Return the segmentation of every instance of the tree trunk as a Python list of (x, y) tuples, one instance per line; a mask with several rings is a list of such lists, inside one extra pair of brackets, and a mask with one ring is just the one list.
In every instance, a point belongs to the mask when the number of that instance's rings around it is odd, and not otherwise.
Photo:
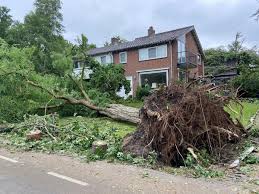
[[(27, 83), (34, 87), (41, 89), (45, 91), (50, 95), (56, 99), (62, 100), (69, 104), (80, 105), (78, 104), (83, 105), (87, 107), (100, 113), (101, 114), (116, 120), (129, 122), (134, 124), (138, 124), (140, 122), (139, 113), (139, 109), (122, 105), (120, 104), (111, 104), (107, 107), (103, 108), (104, 107), (99, 107), (93, 104), (88, 96), (84, 90), (81, 86), (78, 86), (81, 91), (82, 95), (85, 98), (81, 99), (77, 99), (72, 97), (66, 96), (61, 95), (61, 96), (46, 88), (32, 81), (28, 80), (27, 79)], [(74, 81), (72, 77), (70, 78)]]
[(99, 113), (106, 116), (116, 120), (124, 121), (136, 124), (138, 124), (140, 120), (139, 115), (139, 109), (122, 105), (120, 104), (112, 104), (108, 107), (103, 109), (104, 110), (99, 111)]

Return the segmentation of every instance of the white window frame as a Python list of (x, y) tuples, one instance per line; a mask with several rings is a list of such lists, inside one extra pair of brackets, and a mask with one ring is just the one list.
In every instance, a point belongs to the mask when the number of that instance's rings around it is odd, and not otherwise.
[[(119, 55), (119, 60), (121, 64), (126, 64), (127, 62), (127, 52), (126, 51), (124, 52), (120, 52)], [(125, 62), (121, 61), (121, 54), (125, 54), (125, 61), (123, 61)]]
[(141, 75), (147, 74), (158, 73), (164, 73), (165, 71), (166, 75), (166, 84), (168, 87), (169, 83), (169, 69), (167, 68), (163, 68), (161, 69), (152, 69), (140, 71), (137, 71), (138, 75), (139, 73), (138, 77), (139, 81), (139, 86), (141, 86)]
[[(147, 48), (148, 56), (149, 61), (150, 60), (158, 58), (157, 55), (157, 47), (151, 47)], [(149, 57), (149, 50), (152, 50), (150, 49), (155, 49), (155, 54), (156, 52), (155, 56), (156, 55), (155, 57)]]
[[(108, 53), (106, 54), (98, 55), (94, 56), (95, 60), (101, 64), (104, 65), (108, 64), (112, 64), (113, 62), (113, 57), (112, 53)], [(106, 63), (102, 63), (101, 60), (102, 57), (106, 57)]]
[[(139, 61), (144, 61), (156, 59), (166, 58), (168, 55), (168, 46), (167, 44), (163, 44), (161, 45), (155, 46), (146, 48), (142, 48), (138, 50), (139, 57)], [(159, 57), (157, 57), (157, 51), (158, 47), (162, 47), (160, 46), (166, 46), (166, 49), (165, 56)], [(146, 59), (141, 59), (140, 55), (140, 51), (142, 50), (147, 50), (147, 54), (148, 58)], [(149, 58), (149, 49), (153, 49), (154, 47), (156, 50), (156, 57)]]

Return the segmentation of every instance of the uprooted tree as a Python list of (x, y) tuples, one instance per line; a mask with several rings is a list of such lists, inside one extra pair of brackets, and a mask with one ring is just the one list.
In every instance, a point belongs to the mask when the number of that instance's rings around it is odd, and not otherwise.
[[(123, 74), (123, 69), (120, 65), (101, 66), (81, 51), (83, 64), (82, 74), (78, 77), (73, 75), (71, 69), (66, 69), (63, 73), (58, 76), (54, 74), (49, 74), (37, 73), (33, 64), (30, 59), (33, 52), (33, 48), (24, 48), (22, 49), (10, 46), (0, 39), (0, 87), (1, 103), (0, 120), (2, 114), (12, 117), (14, 107), (19, 112), (21, 108), (27, 114), (34, 108), (45, 106), (45, 112), (49, 105), (56, 106), (65, 103), (76, 105), (82, 105), (99, 113), (117, 120), (126, 121), (133, 123), (139, 123), (138, 130), (131, 136), (125, 139), (124, 146), (124, 151), (128, 151), (134, 154), (144, 156), (150, 151), (154, 150), (158, 154), (158, 158), (163, 162), (167, 164), (178, 164), (183, 162), (190, 148), (196, 151), (204, 149), (215, 156), (222, 157), (222, 150), (229, 143), (239, 141), (246, 132), (240, 123), (234, 123), (228, 113), (224, 111), (224, 106), (231, 100), (236, 100), (229, 97), (225, 97), (214, 91), (217, 88), (208, 88), (204, 86), (196, 86), (191, 83), (185, 86), (181, 85), (173, 85), (159, 89), (146, 98), (144, 105), (140, 112), (140, 118), (138, 109), (111, 103), (106, 96), (110, 97), (123, 85), (128, 83)], [(115, 75), (106, 78), (106, 84), (100, 88), (94, 88), (92, 83), (103, 79), (99, 76), (93, 77), (101, 72), (108, 75), (113, 72)], [(84, 81), (84, 73), (86, 68), (91, 68), (93, 71), (93, 76), (89, 82)], [(64, 55), (63, 57), (58, 56), (64, 62), (70, 60), (63, 60), (68, 56)], [(114, 76), (119, 76), (114, 79)]]
[[(129, 85), (124, 76), (124, 71), (121, 65), (114, 65), (102, 66), (84, 53), (86, 52), (81, 52), (82, 61), (84, 65), (80, 76), (73, 75), (72, 70), (72, 64), (70, 64), (70, 68), (64, 68), (64, 76), (50, 74), (36, 73), (34, 64), (31, 61), (33, 50), (33, 48), (24, 48), (22, 49), (10, 46), (1, 39), (0, 46), (0, 74), (1, 96), (10, 98), (5, 101), (7, 106), (9, 99), (13, 98), (15, 103), (18, 100), (22, 101), (24, 108), (29, 107), (25, 112), (30, 112), (30, 108), (36, 108), (40, 106), (46, 105), (46, 108), (50, 104), (58, 106), (64, 103), (75, 105), (82, 105), (88, 108), (96, 111), (103, 115), (119, 120), (134, 123), (138, 123), (139, 121), (138, 109), (117, 104), (112, 104), (109, 100), (112, 94), (115, 94), (124, 85), (127, 89)], [(91, 68), (93, 71), (92, 78), (90, 82), (86, 82), (84, 79), (85, 68)], [(100, 77), (100, 72), (104, 76), (108, 76), (105, 84), (99, 86), (103, 87), (95, 87), (98, 83), (92, 84), (91, 82), (98, 82), (98, 80), (103, 81)], [(63, 60), (69, 56), (65, 54), (61, 58), (63, 62), (69, 63), (71, 60)], [(12, 108), (16, 105), (11, 104)], [(84, 49), (88, 47), (80, 47)], [(80, 54), (76, 57), (80, 58)], [(64, 67), (68, 67), (66, 64)]]
[(240, 122), (234, 123), (229, 114), (223, 109), (231, 99), (233, 104), (236, 101), (234, 97), (227, 97), (220, 94), (218, 87), (196, 86), (190, 84), (185, 86), (181, 85), (171, 85), (155, 92), (146, 98), (144, 105), (140, 112), (141, 121), (136, 132), (125, 138), (123, 148), (125, 152), (129, 152), (135, 155), (142, 156), (147, 156), (150, 151), (155, 151), (160, 161), (168, 165), (181, 165), (185, 161), (187, 154), (205, 150), (216, 159), (222, 160), (224, 153), (224, 148), (231, 143), (235, 143), (239, 141), (246, 132)]

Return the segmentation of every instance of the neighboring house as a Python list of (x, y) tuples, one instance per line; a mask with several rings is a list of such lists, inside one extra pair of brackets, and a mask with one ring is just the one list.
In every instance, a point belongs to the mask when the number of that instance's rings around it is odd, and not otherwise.
[[(74, 60), (74, 67), (73, 72), (75, 76), (81, 76), (82, 71), (83, 67), (83, 63), (82, 65), (83, 62), (76, 59), (72, 59)], [(87, 67), (86, 66), (84, 73), (85, 71), (84, 78), (85, 79), (90, 79), (90, 75), (92, 72), (92, 70)]]
[[(102, 64), (106, 64), (110, 63), (117, 64), (124, 64), (126, 78), (131, 82), (131, 91), (129, 95), (135, 95), (138, 86), (143, 86), (148, 83), (152, 88), (156, 88), (160, 85), (167, 85), (173, 81), (182, 80), (186, 81), (204, 75), (204, 55), (203, 50), (194, 26), (190, 26), (183, 28), (161, 33), (155, 33), (154, 27), (149, 27), (147, 36), (136, 38), (135, 40), (122, 43), (118, 43), (117, 38), (112, 38), (110, 46), (92, 49), (88, 54), (93, 57)], [(123, 89), (119, 93), (120, 96), (125, 97), (126, 96)]]

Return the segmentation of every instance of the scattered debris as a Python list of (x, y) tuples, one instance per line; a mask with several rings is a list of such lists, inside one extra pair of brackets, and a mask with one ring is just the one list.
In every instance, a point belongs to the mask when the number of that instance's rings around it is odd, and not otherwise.
[(93, 153), (100, 152), (104, 152), (108, 149), (108, 145), (106, 141), (100, 140), (96, 140), (98, 141), (94, 141), (92, 144), (92, 149)]
[(254, 115), (250, 118), (250, 122), (248, 126), (247, 125), (246, 130), (248, 130), (255, 126), (256, 122), (256, 118), (257, 118), (259, 114), (259, 110), (254, 114), (256, 115)]
[(12, 131), (12, 127), (9, 126), (5, 124), (0, 124), (0, 133), (12, 132), (10, 131)]
[(196, 161), (198, 161), (198, 157), (194, 152), (193, 148), (187, 148), (187, 149), (191, 154)]
[(29, 140), (36, 140), (36, 141), (41, 139), (42, 135), (42, 131), (38, 130), (32, 130), (34, 131), (30, 131), (26, 136), (28, 141)]
[(188, 148), (192, 148), (195, 152), (204, 149), (210, 154), (214, 156), (216, 159), (220, 160), (222, 148), (226, 147), (228, 143), (237, 143), (246, 132), (244, 128), (240, 122), (234, 123), (229, 114), (224, 110), (224, 106), (231, 100), (236, 101), (236, 99), (229, 96), (220, 96), (219, 87), (192, 86), (190, 84), (187, 86), (177, 85), (173, 85), (161, 88), (145, 99), (144, 107), (140, 111), (140, 115), (141, 121), (137, 131), (132, 136), (125, 138), (123, 150), (126, 152), (130, 152), (136, 155), (142, 155), (146, 157), (145, 152), (154, 150), (157, 154), (160, 161), (166, 164), (173, 165), (182, 165), (188, 153)]
[(242, 161), (256, 149), (254, 148), (256, 147), (252, 146), (250, 147), (243, 152), (238, 159), (237, 159), (229, 165), (229, 168), (235, 168), (239, 166), (241, 161)]
[(24, 122), (21, 123), (14, 126), (12, 130), (14, 131), (18, 131), (22, 129), (26, 128), (32, 131), (36, 131), (40, 129), (41, 133), (46, 134), (51, 137), (54, 141), (57, 141), (55, 135), (59, 130), (59, 129), (56, 122), (57, 120), (57, 115), (53, 114), (49, 114), (51, 115), (40, 116), (36, 115), (30, 115), (24, 118)]

